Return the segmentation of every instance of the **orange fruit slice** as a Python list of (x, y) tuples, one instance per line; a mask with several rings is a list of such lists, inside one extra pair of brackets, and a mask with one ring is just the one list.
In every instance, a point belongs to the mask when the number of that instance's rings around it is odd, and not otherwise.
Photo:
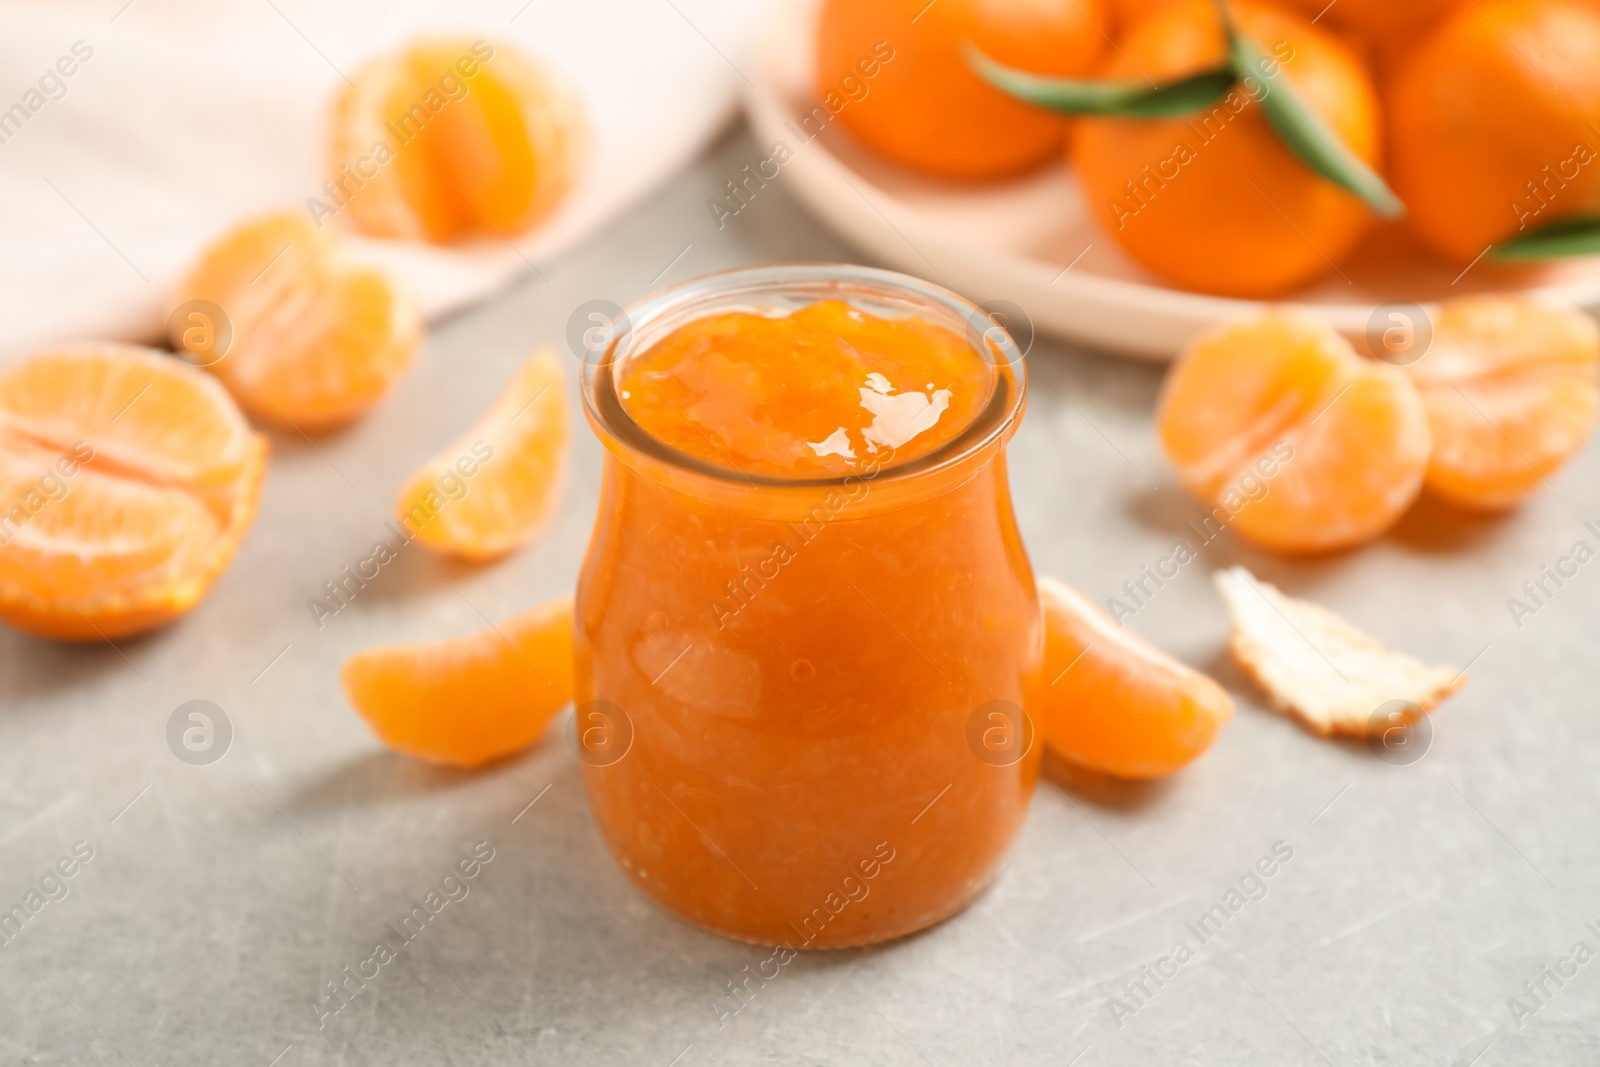
[(1593, 430), (1600, 398), (1596, 367), (1600, 364), (1600, 329), (1586, 314), (1511, 297), (1485, 296), (1443, 304), (1435, 320), (1432, 344), (1421, 359), (1405, 368), (1418, 386), (1428, 414), (1434, 446), (1424, 487), (1436, 497), (1470, 509), (1497, 510), (1513, 507), (1575, 453)]
[(340, 678), (348, 699), (385, 744), (409, 755), (439, 763), (471, 768), (524, 748), (540, 736), (556, 712), (572, 699), (572, 597), (567, 597), (541, 605), (478, 633), (445, 641), (392, 645), (359, 652), (345, 661)]
[(547, 216), (571, 189), (587, 143), (586, 126), (578, 98), (532, 60), (505, 45), (463, 40), (418, 41), (401, 52), (380, 57), (360, 68), (338, 101), (333, 120), (333, 176), (321, 208), (331, 215), (347, 209), (356, 228), (373, 235), (444, 243), (468, 236), (508, 237), (527, 230)]
[(532, 539), (550, 519), (557, 503), (568, 438), (563, 371), (554, 353), (544, 348), (530, 357), (495, 402), (470, 431), (422, 466), (400, 490), (396, 506), (401, 523), (423, 544), (440, 553), (478, 560), (499, 557)]
[(413, 361), (420, 339), (420, 319), (412, 302), (383, 271), (347, 261), (329, 229), (319, 229), (303, 211), (284, 211), (247, 222), (221, 237), (203, 253), (179, 289), (171, 330), (173, 347), (216, 375), (250, 415), (267, 422), (304, 431), (325, 430), (358, 416), (384, 394)]
[(1057, 580), (1041, 576), (1039, 583), (1046, 635), (1043, 681), (1031, 712), (1046, 744), (1069, 762), (1105, 774), (1128, 779), (1151, 779), (1176, 772), (1207, 750), (1233, 713), (1233, 701), (1215, 681), (1170, 657), (1131, 631), (1122, 629), (1078, 591)]
[(194, 608), (232, 557), (254, 516), (268, 449), (218, 383), (200, 371), (150, 350), (119, 345), (82, 345), (41, 352), (0, 369), (0, 577), (0, 618), (36, 636), (83, 640), (119, 637), (160, 625)]
[(1248, 323), (1223, 327), (1202, 338), (1176, 363), (1165, 384), (1157, 415), (1161, 441), (1184, 486), (1213, 509), (1197, 526), (1204, 541), (1228, 527), (1263, 547), (1296, 553), (1329, 550), (1365, 542), (1389, 529), (1419, 493), (1431, 448), (1427, 414), (1411, 380), (1400, 369), (1360, 358), (1345, 339), (1312, 319), (1276, 311)]

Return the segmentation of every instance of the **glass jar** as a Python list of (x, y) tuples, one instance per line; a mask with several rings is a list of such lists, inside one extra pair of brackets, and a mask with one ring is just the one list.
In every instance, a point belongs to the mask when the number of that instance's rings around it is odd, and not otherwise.
[[(1026, 372), (1014, 342), (976, 307), (947, 291), (892, 272), (836, 265), (780, 265), (719, 273), (663, 290), (629, 309), (584, 361), (583, 390), (587, 419), (606, 448), (601, 503), (575, 602), (575, 733), (592, 811), (612, 853), (637, 887), (683, 918), (734, 938), (795, 948), (859, 945), (905, 935), (958, 912), (987, 888), (1026, 813), (1040, 757), (1021, 707), (1041, 668), (1043, 630), (1033, 576), (1016, 527), (1003, 453), (1025, 407)], [(880, 317), (918, 316), (968, 337), (992, 389), (977, 417), (951, 440), (911, 459), (878, 456), (843, 478), (775, 477), (720, 467), (668, 447), (632, 422), (618, 393), (629, 358), (690, 320), (734, 310), (784, 314), (819, 300), (841, 300)]]

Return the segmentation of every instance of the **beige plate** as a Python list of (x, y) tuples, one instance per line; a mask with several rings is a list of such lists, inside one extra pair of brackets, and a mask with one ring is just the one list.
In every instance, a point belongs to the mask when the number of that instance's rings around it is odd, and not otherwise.
[[(1261, 302), (1209, 296), (1173, 289), (1131, 262), (1087, 214), (1070, 168), (1052, 166), (1035, 175), (995, 185), (967, 187), (926, 179), (875, 159), (832, 127), (809, 141), (799, 118), (813, 106), (809, 75), (817, 0), (780, 0), (759, 39), (744, 102), (758, 141), (769, 147), (780, 141), (794, 153), (778, 179), (845, 240), (878, 261), (949, 286), (976, 300), (1007, 299), (1023, 307), (1041, 332), (1139, 357), (1165, 361), (1212, 325), (1249, 318), (1266, 306)], [(1375, 322), (1392, 323), (1378, 308), (1388, 302), (1430, 303), (1448, 297), (1484, 290), (1518, 290), (1567, 307), (1600, 304), (1600, 257), (1571, 260), (1556, 266), (1518, 270), (1480, 262), (1465, 272), (1429, 259), (1392, 233), (1379, 233), (1347, 263), (1316, 285), (1286, 299), (1357, 339)]]

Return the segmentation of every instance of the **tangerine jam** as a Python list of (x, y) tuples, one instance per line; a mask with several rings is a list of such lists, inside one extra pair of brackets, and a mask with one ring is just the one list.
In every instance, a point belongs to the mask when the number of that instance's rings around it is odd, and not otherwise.
[(1011, 507), (1003, 451), (1024, 409), (1025, 373), (1016, 345), (976, 307), (945, 291), (891, 272), (821, 265), (756, 268), (712, 276), (664, 291), (628, 311), (585, 359), (586, 415), (606, 448), (600, 509), (575, 598), (575, 740), (593, 813), (607, 845), (637, 887), (680, 916), (728, 936), (796, 949), (864, 944), (908, 934), (958, 912), (985, 890), (1025, 816), (1040, 757), (1020, 708), (1041, 670), (1043, 636), (1037, 592)]

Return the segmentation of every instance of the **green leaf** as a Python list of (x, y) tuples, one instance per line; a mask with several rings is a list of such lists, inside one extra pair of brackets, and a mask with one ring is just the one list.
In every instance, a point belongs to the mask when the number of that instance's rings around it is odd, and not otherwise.
[(1262, 92), (1253, 95), (1280, 140), (1294, 155), (1322, 177), (1361, 198), (1385, 218), (1397, 218), (1405, 214), (1405, 206), (1376, 172), (1354, 154), (1294, 87), (1277, 62), (1268, 58), (1262, 48), (1248, 37), (1230, 26), (1230, 53), (1233, 69), (1239, 79), (1252, 78), (1261, 85)]
[(1541, 260), (1600, 253), (1600, 213), (1561, 218), (1512, 239), (1493, 249), (1489, 254), (1489, 258), (1504, 260)]
[(1221, 98), (1236, 80), (1230, 65), (1200, 72), (1163, 87), (1152, 87), (1146, 83), (1117, 82), (1043, 77), (1027, 73), (999, 64), (970, 45), (966, 49), (968, 64), (990, 84), (1020, 99), (1063, 114), (1147, 118), (1181, 117), (1205, 108)]

